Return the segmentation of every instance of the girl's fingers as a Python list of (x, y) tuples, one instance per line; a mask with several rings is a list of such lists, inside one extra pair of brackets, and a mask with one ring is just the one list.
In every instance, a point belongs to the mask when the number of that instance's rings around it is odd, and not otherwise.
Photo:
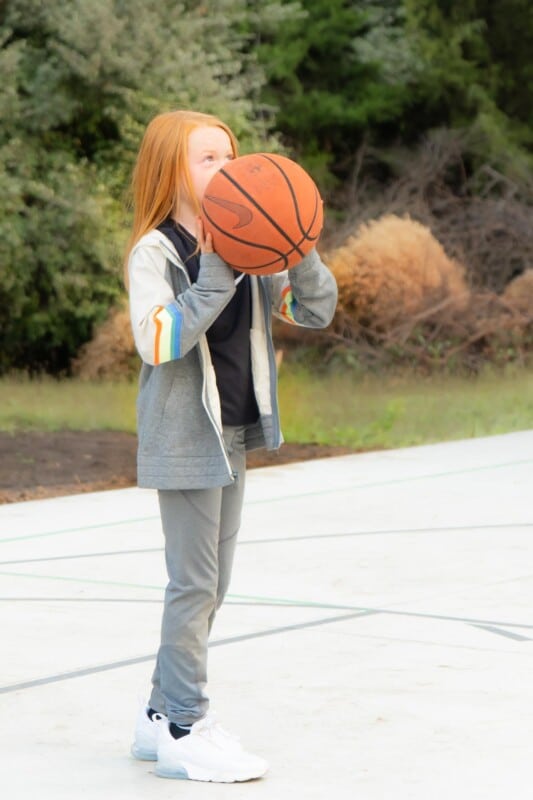
[(210, 233), (204, 234), (203, 224), (201, 218), (197, 216), (196, 222), (196, 226), (197, 240), (199, 244), (202, 253), (210, 253), (214, 252), (213, 247), (212, 241), (212, 237)]
[(210, 253), (214, 252), (213, 244), (212, 240), (212, 236), (210, 232), (208, 232), (205, 237), (204, 246), (203, 252)]

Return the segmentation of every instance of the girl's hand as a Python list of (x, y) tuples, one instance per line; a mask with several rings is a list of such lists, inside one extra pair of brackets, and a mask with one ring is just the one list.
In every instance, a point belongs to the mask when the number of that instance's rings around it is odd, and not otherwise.
[(200, 249), (201, 253), (213, 253), (214, 251), (211, 233), (204, 234), (203, 225), (201, 217), (196, 217), (196, 236)]

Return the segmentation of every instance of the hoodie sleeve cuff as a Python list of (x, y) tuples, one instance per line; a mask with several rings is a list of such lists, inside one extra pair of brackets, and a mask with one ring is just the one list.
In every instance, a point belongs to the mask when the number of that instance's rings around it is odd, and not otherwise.
[(215, 253), (203, 253), (200, 257), (200, 268), (197, 281), (197, 285), (202, 288), (213, 289), (230, 289), (234, 287), (234, 280), (233, 271), (227, 263)]

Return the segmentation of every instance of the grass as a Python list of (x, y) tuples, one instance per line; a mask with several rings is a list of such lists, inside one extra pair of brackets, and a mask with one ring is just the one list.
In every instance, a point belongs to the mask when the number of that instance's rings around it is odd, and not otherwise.
[(476, 378), (445, 377), (440, 378), (386, 377), (368, 376), (360, 379), (340, 374), (322, 378), (285, 373), (280, 383), (280, 401), (285, 439), (292, 442), (314, 442), (349, 446), (359, 450), (394, 448), (455, 439), (499, 434), (533, 427), (533, 371), (510, 371), (505, 374), (488, 372)]
[(109, 382), (91, 383), (75, 379), (57, 381), (49, 378), (31, 380), (23, 377), (0, 379), (0, 430), (9, 432), (24, 431), (89, 430), (114, 430), (135, 432), (135, 402), (137, 387), (135, 382)]
[[(342, 445), (361, 450), (392, 448), (455, 439), (497, 434), (533, 428), (533, 371), (487, 372), (476, 378), (435, 378), (356, 376), (348, 373), (317, 376), (303, 369), (284, 364), (281, 369), (279, 391), (282, 423), (285, 439), (290, 442)], [(136, 383), (122, 382), (89, 383), (73, 379), (60, 381), (49, 379), (5, 378), (0, 380), (0, 431), (106, 430), (135, 431), (135, 411)]]

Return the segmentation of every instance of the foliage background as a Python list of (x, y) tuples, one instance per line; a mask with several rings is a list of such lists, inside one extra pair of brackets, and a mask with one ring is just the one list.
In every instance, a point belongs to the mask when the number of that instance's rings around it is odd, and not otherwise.
[(127, 189), (132, 165), (146, 122), (162, 110), (186, 106), (220, 114), (234, 128), (244, 151), (281, 149), (299, 160), (313, 174), (328, 204), (325, 244), (339, 243), (358, 223), (388, 212), (407, 213), (432, 228), (450, 255), (467, 263), (470, 283), (502, 292), (509, 280), (531, 267), (531, 182), (533, 7), (527, 0), (307, 0), (300, 2), (241, 0), (158, 0), (4, 0), (0, 5), (0, 303), (0, 374), (14, 369), (68, 374), (72, 360), (121, 295), (121, 254), (128, 228)]

